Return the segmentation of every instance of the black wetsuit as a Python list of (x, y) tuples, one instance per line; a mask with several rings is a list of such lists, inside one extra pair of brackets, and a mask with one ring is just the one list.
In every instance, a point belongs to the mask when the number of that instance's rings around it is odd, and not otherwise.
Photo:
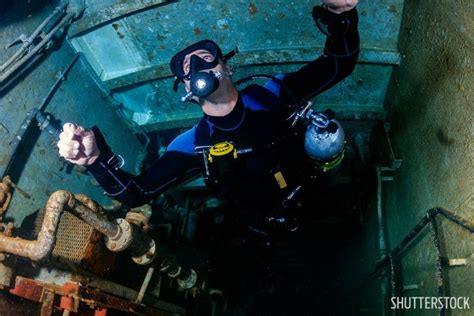
[[(195, 153), (195, 146), (212, 145), (222, 141), (229, 141), (234, 143), (238, 149), (245, 148), (261, 148), (251, 154), (243, 155), (236, 160), (236, 168), (233, 176), (223, 180), (220, 184), (225, 194), (245, 204), (266, 207), (270, 206), (280, 199), (281, 189), (274, 176), (280, 170), (290, 186), (293, 176), (301, 167), (299, 158), (304, 155), (302, 145), (291, 140), (282, 142), (279, 146), (267, 147), (270, 143), (281, 138), (282, 134), (289, 132), (286, 125), (282, 120), (288, 113), (287, 105), (293, 103), (285, 89), (274, 81), (270, 81), (264, 86), (252, 85), (240, 91), (239, 100), (232, 112), (223, 117), (213, 117), (206, 115), (192, 128), (179, 136), (168, 146), (167, 150), (148, 170), (136, 176), (111, 166), (114, 154), (102, 139), (101, 135), (97, 135), (101, 155), (95, 163), (88, 167), (89, 171), (103, 187), (111, 197), (133, 207), (144, 204), (170, 187), (181, 182), (190, 174), (204, 171), (202, 155)], [(357, 27), (357, 13), (355, 9), (338, 16), (334, 14), (335, 23), (331, 24), (323, 55), (295, 72), (282, 76), (283, 80), (296, 99), (301, 100), (310, 98), (328, 89), (350, 74), (354, 68), (359, 54), (359, 37)]]

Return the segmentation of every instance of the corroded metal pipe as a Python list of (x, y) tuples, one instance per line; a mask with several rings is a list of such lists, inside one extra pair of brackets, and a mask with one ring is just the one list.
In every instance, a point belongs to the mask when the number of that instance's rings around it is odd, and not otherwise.
[(68, 210), (71, 213), (81, 219), (100, 232), (108, 237), (112, 237), (116, 236), (119, 232), (119, 228), (117, 224), (113, 222), (106, 219), (104, 215), (102, 215), (102, 209), (96, 202), (84, 195), (77, 195), (75, 202), (74, 207)]
[(124, 219), (118, 219), (115, 221), (109, 221), (104, 214), (102, 209), (96, 202), (84, 195), (79, 194), (75, 197), (71, 192), (60, 190), (51, 195), (45, 207), (45, 213), (41, 229), (39, 234), (37, 240), (26, 240), (19, 238), (10, 237), (0, 233), (0, 253), (9, 253), (20, 256), (29, 258), (35, 261), (41, 260), (51, 253), (55, 242), (55, 238), (61, 215), (66, 210), (85, 222), (105, 236), (105, 244), (109, 250), (116, 252), (129, 250), (133, 260), (138, 264), (143, 265), (151, 263), (154, 259), (157, 247), (155, 242), (142, 231), (139, 227), (128, 222)]
[(144, 265), (151, 263), (154, 259), (156, 251), (156, 243), (137, 226), (124, 219), (118, 219), (114, 221), (107, 220), (103, 214), (103, 209), (95, 201), (84, 195), (79, 194), (75, 196), (76, 200), (73, 208), (67, 210), (71, 213), (87, 223), (105, 236), (105, 244), (108, 249), (114, 252), (119, 252), (128, 250), (131, 254), (132, 258), (137, 264)]
[(52, 250), (55, 240), (56, 233), (60, 218), (65, 208), (74, 206), (74, 197), (70, 192), (64, 191), (57, 191), (51, 195), (45, 207), (45, 213), (41, 230), (40, 231), (37, 240), (25, 240), (20, 238), (10, 237), (0, 234), (0, 252), (5, 252), (24, 257), (28, 257), (32, 260), (37, 261), (46, 257)]
[(119, 233), (119, 229), (118, 225), (106, 219), (101, 213), (100, 208), (95, 202), (84, 196), (80, 195), (76, 199), (71, 192), (60, 190), (52, 194), (48, 200), (45, 207), (45, 213), (41, 229), (36, 240), (27, 240), (19, 238), (11, 237), (0, 234), (0, 252), (10, 253), (16, 255), (29, 258), (35, 261), (41, 260), (51, 253), (55, 242), (55, 238), (60, 218), (64, 211), (68, 211), (75, 215), (106, 236), (113, 237)]

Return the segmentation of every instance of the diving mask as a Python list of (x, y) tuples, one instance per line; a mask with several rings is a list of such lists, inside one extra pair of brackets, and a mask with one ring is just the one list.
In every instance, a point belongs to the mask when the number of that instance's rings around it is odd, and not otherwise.
[[(171, 70), (176, 77), (173, 89), (177, 91), (179, 83), (185, 80), (190, 80), (190, 91), (180, 99), (183, 101), (187, 101), (191, 100), (193, 96), (204, 98), (210, 95), (219, 88), (219, 79), (223, 78), (223, 74), (219, 72), (205, 71), (217, 67), (220, 58), (225, 62), (228, 58), (232, 57), (235, 53), (234, 51), (224, 56), (223, 55), (221, 50), (217, 44), (210, 40), (203, 40), (192, 45), (179, 52), (171, 59), (170, 66)], [(184, 71), (184, 61), (186, 56), (198, 50), (203, 50), (207, 51), (212, 55), (213, 59), (208, 61), (196, 55), (192, 55), (190, 59), (189, 70), (186, 74)]]

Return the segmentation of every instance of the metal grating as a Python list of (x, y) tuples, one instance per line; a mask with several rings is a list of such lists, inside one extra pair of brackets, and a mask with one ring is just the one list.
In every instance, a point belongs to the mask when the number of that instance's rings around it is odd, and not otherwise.
[[(72, 263), (79, 264), (88, 257), (89, 249), (93, 246), (92, 243), (98, 239), (98, 232), (84, 222), (67, 212), (65, 212), (62, 216), (59, 224), (56, 241), (52, 254), (53, 257), (64, 259)], [(37, 236), (41, 228), (44, 215), (44, 210), (41, 210), (38, 214), (35, 223), (35, 235)]]

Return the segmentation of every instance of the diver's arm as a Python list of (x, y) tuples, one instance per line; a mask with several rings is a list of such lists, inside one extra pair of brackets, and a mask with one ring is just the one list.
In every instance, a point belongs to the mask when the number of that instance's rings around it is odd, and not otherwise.
[(200, 167), (196, 163), (196, 157), (188, 154), (175, 151), (168, 151), (148, 169), (139, 175), (135, 176), (118, 168), (117, 169), (107, 163), (106, 159), (99, 159), (90, 166), (87, 167), (88, 170), (105, 190), (109, 196), (131, 207), (140, 206), (163, 192), (170, 187), (183, 181), (188, 176), (196, 174)]
[[(313, 10), (313, 17), (316, 21), (319, 15), (323, 15), (322, 21), (326, 22), (327, 30), (327, 37), (323, 55), (314, 61), (306, 65), (297, 71), (286, 75), (283, 80), (298, 101), (310, 99), (333, 86), (349, 75), (353, 70), (356, 64), (359, 52), (358, 15), (355, 7), (348, 11), (338, 14), (324, 7), (315, 7)], [(293, 103), (285, 91), (285, 89), (281, 89), (280, 93), (283, 99), (287, 99), (289, 103)]]
[(92, 127), (94, 132), (98, 146), (100, 150), (100, 155), (96, 161), (87, 167), (88, 170), (111, 197), (131, 207), (140, 206), (163, 192), (170, 187), (179, 183), (200, 171), (200, 161), (193, 151), (194, 149), (193, 144), (184, 144), (184, 142), (193, 140), (192, 136), (180, 137), (169, 145), (167, 151), (149, 168), (139, 175), (135, 176), (120, 169), (118, 165), (120, 161), (110, 148), (106, 143), (104, 138), (97, 127)]

